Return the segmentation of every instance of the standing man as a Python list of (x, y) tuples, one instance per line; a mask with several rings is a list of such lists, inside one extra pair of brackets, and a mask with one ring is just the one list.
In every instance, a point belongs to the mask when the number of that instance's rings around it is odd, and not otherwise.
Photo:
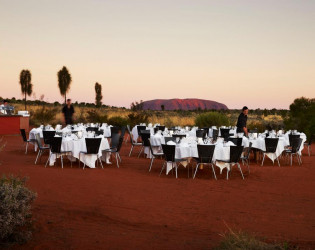
[(74, 112), (74, 108), (72, 104), (71, 103), (71, 99), (67, 99), (67, 102), (65, 106), (63, 107), (62, 112), (64, 115), (66, 125), (71, 124), (73, 124), (73, 115), (75, 111)]
[(244, 133), (244, 135), (248, 136), (247, 123), (248, 107), (244, 106), (242, 109), (242, 113), (239, 115), (237, 123), (237, 133)]

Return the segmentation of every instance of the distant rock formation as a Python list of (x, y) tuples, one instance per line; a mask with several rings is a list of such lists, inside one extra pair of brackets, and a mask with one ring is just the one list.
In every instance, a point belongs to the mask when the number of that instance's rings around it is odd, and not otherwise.
[(143, 107), (141, 107), (145, 110), (162, 110), (162, 107), (164, 107), (164, 110), (195, 110), (200, 109), (217, 110), (224, 109), (224, 110), (228, 109), (226, 105), (224, 104), (209, 100), (195, 99), (192, 98), (188, 99), (157, 99), (153, 100), (145, 101), (142, 103)]

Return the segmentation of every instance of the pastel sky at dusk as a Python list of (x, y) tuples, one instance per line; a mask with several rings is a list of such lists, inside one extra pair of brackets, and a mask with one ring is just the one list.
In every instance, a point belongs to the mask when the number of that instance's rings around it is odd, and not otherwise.
[(37, 98), (44, 93), (46, 101), (62, 101), (57, 84), (57, 71), (66, 66), (70, 71), (73, 81), (68, 96), (75, 101), (94, 102), (95, 96), (94, 83), (99, 82), (103, 88), (103, 104), (129, 107), (131, 102), (141, 100), (177, 98), (198, 98), (212, 100), (224, 103), (230, 108), (240, 108), (245, 105), (251, 108), (288, 108), (295, 98), (303, 96), (311, 98), (315, 98), (315, 1), (267, 0), (229, 0), (206, 1), (202, 0), (114, 0), (110, 1), (100, 0), (53, 0), (0, 0), (0, 97), (21, 97), (19, 74), (22, 69), (29, 69), (32, 74), (33, 89)]

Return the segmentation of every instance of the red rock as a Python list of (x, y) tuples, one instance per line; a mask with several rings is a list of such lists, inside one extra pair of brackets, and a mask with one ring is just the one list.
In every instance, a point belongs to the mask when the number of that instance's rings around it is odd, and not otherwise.
[(218, 110), (223, 109), (228, 109), (228, 107), (224, 104), (209, 100), (195, 99), (157, 99), (153, 100), (145, 101), (143, 103), (143, 109), (146, 110), (150, 109), (151, 110), (161, 110), (161, 106), (164, 105), (165, 110), (195, 110), (200, 108), (201, 109), (210, 109), (208, 110), (214, 109)]

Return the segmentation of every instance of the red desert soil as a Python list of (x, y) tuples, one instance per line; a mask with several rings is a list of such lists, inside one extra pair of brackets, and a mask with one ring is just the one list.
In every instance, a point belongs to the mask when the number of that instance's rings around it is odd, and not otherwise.
[(33, 213), (35, 229), (33, 239), (18, 249), (116, 249), (210, 249), (218, 244), (221, 233), (227, 230), (226, 224), (233, 229), (247, 231), (271, 241), (287, 241), (307, 249), (315, 249), (315, 156), (308, 157), (305, 150), (302, 167), (295, 164), (291, 167), (282, 163), (281, 168), (267, 161), (264, 167), (251, 163), (251, 173), (242, 180), (238, 171), (234, 170), (229, 181), (225, 180), (225, 172), (215, 182), (209, 169), (199, 171), (196, 179), (187, 179), (187, 169), (180, 168), (178, 180), (172, 174), (159, 177), (162, 161), (157, 159), (150, 174), (148, 170), (149, 160), (136, 157), (139, 148), (135, 149), (132, 157), (127, 157), (131, 144), (124, 144), (121, 153), (123, 162), (119, 169), (114, 165), (106, 165), (104, 169), (79, 169), (77, 163), (70, 169), (70, 164), (65, 160), (65, 168), (61, 169), (59, 161), (57, 166), (45, 168), (44, 164), (48, 154), (43, 155), (41, 164), (33, 165), (36, 155), (32, 147), (26, 156), (23, 150), (20, 136), (6, 136), (7, 145), (4, 151), (0, 153), (0, 174), (12, 174), (29, 177), (28, 186), (39, 194), (33, 206)]

